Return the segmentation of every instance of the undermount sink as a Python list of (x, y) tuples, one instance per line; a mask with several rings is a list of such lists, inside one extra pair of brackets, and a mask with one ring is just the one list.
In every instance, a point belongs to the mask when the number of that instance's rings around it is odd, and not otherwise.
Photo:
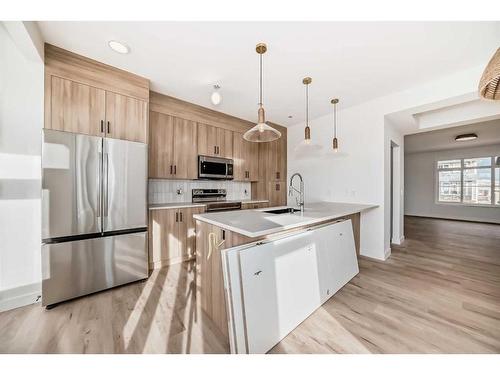
[(274, 214), (281, 214), (294, 213), (299, 211), (301, 210), (293, 208), (289, 207), (286, 207), (288, 208), (277, 209), (265, 211), (263, 212)]

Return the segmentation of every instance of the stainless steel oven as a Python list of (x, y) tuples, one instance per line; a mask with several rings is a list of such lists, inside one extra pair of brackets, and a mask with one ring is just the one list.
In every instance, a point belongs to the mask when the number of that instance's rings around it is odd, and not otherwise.
[(203, 179), (233, 180), (233, 160), (231, 159), (222, 158), (205, 156), (200, 155), (198, 159), (199, 159), (198, 168), (198, 177)]

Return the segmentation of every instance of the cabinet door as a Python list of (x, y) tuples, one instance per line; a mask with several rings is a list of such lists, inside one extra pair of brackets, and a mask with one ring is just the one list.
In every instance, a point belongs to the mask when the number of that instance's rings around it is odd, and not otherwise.
[(197, 135), (198, 143), (197, 141), (198, 147), (198, 154), (208, 156), (217, 156), (217, 139), (218, 137), (217, 132), (217, 128), (215, 127), (200, 123), (198, 123), (198, 137)]
[(105, 91), (93, 87), (57, 77), (52, 75), (51, 80), (51, 110), (50, 123), (45, 125), (50, 129), (97, 136), (101, 136), (101, 121), (104, 126), (105, 114)]
[(247, 143), (246, 163), (250, 182), (251, 181), (259, 181), (259, 147), (258, 143), (244, 141)]
[(234, 180), (239, 181), (244, 181), (247, 175), (246, 162), (246, 147), (245, 143), (247, 143), (243, 138), (243, 133), (233, 132), (233, 146), (234, 176)]
[(282, 181), (273, 181), (269, 183), (269, 204), (271, 207), (276, 206), (285, 206), (287, 203), (287, 189), (286, 182)]
[(233, 158), (233, 132), (227, 129), (217, 128), (217, 155), (215, 156), (226, 158)]
[(150, 268), (158, 268), (162, 266), (179, 262), (182, 258), (181, 245), (180, 247), (181, 240), (179, 237), (179, 225), (178, 221), (179, 213), (179, 209), (160, 209), (156, 210), (150, 210), (150, 218), (149, 233), (150, 237), (149, 244), (149, 258)]
[(193, 217), (194, 214), (198, 214), (204, 212), (204, 209), (201, 207), (193, 207), (191, 208), (185, 208), (179, 209), (179, 242), (181, 249), (181, 255), (183, 260), (189, 259), (194, 257), (196, 253), (196, 223)]
[(173, 178), (173, 163), (174, 152), (173, 148), (174, 130), (174, 117), (156, 112), (150, 112), (150, 124), (149, 165), (149, 177), (154, 178)]
[(280, 326), (278, 306), (278, 298), (276, 290), (276, 280), (274, 258), (273, 250), (267, 246), (253, 246), (240, 252), (241, 281), (242, 285), (247, 330), (248, 348), (249, 353), (265, 353), (273, 347), (280, 339)]
[(144, 101), (107, 91), (106, 94), (106, 136), (112, 138), (145, 143), (147, 142), (147, 113), (148, 103)]
[(198, 168), (197, 161), (198, 157), (197, 144), (197, 126), (196, 122), (191, 121), (179, 118), (174, 118), (174, 125), (173, 148), (173, 177), (180, 179), (196, 179), (198, 175)]

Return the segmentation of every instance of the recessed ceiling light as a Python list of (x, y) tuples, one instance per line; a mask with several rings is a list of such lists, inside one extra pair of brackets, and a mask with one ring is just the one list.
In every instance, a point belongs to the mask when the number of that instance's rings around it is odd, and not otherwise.
[(130, 48), (125, 44), (121, 42), (113, 40), (112, 40), (108, 42), (109, 47), (116, 52), (117, 52), (121, 54), (127, 54), (130, 52)]
[(473, 140), (478, 138), (477, 134), (471, 133), (469, 134), (465, 134), (459, 135), (455, 137), (455, 141), (460, 142), (464, 141), (468, 141)]
[(291, 115), (288, 116), (289, 120), (290, 119), (294, 117)]

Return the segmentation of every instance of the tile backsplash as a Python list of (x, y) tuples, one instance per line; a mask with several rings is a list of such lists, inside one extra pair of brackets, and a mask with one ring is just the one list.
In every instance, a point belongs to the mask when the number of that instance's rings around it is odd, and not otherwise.
[(227, 189), (227, 200), (242, 200), (251, 198), (251, 182), (243, 182), (207, 180), (177, 180), (155, 179), (149, 179), (148, 190), (149, 204), (173, 203), (182, 202), (190, 202), (192, 198), (192, 190), (197, 188), (212, 189)]

